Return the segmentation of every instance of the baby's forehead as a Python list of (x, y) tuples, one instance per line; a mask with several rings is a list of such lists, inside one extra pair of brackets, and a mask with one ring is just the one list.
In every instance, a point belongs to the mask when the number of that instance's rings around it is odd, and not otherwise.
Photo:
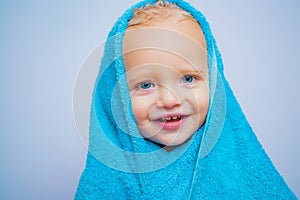
[(204, 34), (200, 25), (195, 19), (191, 20), (185, 20), (180, 22), (176, 21), (173, 17), (171, 17), (164, 20), (154, 21), (152, 23), (141, 26), (135, 27), (128, 27), (125, 34), (125, 40), (127, 36), (134, 35), (134, 37), (141, 38), (144, 40), (155, 40), (160, 42), (163, 40), (171, 42), (183, 41), (189, 43), (193, 42), (202, 47), (206, 49), (206, 40)]
[[(196, 19), (194, 18), (188, 13), (175, 5), (169, 3), (163, 6), (158, 4), (144, 8), (138, 10), (142, 13), (134, 13), (133, 18), (129, 22), (125, 35), (125, 42), (127, 37), (128, 36), (133, 35), (139, 39), (148, 40), (152, 40), (153, 43), (158, 42), (165, 42), (166, 41), (172, 43), (180, 42), (183, 43), (191, 43), (192, 40), (195, 43), (200, 47), (206, 49), (206, 42), (204, 34), (201, 27)], [(183, 15), (183, 18), (178, 17)], [(135, 40), (130, 40), (131, 43)]]
[(194, 29), (188, 30), (185, 28), (189, 28), (192, 26), (184, 24), (182, 24), (176, 28), (165, 27), (161, 26), (151, 27), (147, 27), (135, 29), (128, 29), (125, 34), (123, 42), (123, 55), (129, 54), (133, 52), (144, 50), (147, 52), (146, 50), (159, 51), (163, 56), (163, 52), (168, 52), (177, 55), (186, 60), (191, 62), (198, 59), (207, 57), (207, 51), (204, 36), (201, 36), (201, 29), (196, 30)]

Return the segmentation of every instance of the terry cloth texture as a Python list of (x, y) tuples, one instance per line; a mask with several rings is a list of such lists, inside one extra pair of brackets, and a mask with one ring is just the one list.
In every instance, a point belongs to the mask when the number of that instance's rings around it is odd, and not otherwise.
[(169, 153), (156, 144), (141, 137), (133, 117), (122, 58), (122, 43), (124, 34), (132, 15), (134, 8), (139, 8), (149, 3), (154, 5), (155, 0), (147, 0), (136, 4), (125, 12), (117, 21), (108, 36), (97, 80), (94, 89), (90, 115), (89, 148), (85, 168), (81, 176), (75, 197), (76, 200), (85, 199), (218, 199), (296, 199), (276, 169), (258, 141), (253, 131), (247, 121), (224, 75), (222, 60), (208, 23), (202, 13), (183, 0), (168, 0), (192, 15), (199, 23), (204, 33), (207, 44), (210, 94), (209, 111), (205, 123), (194, 135), (189, 141)]

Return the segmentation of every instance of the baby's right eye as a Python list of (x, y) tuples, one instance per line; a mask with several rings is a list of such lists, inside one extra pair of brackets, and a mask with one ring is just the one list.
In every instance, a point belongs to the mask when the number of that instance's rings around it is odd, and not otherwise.
[(155, 87), (153, 86), (155, 85), (150, 82), (147, 81), (142, 83), (138, 86), (142, 89), (145, 90), (152, 88), (153, 87)]

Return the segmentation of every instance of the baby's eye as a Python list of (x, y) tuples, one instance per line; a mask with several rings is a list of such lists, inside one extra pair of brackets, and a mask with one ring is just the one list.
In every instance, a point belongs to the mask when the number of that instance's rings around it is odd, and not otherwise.
[(190, 75), (187, 75), (183, 77), (182, 82), (185, 83), (191, 83), (196, 79), (194, 77)]
[(152, 88), (150, 87), (155, 87), (153, 86), (155, 85), (150, 82), (144, 82), (142, 83), (141, 83), (139, 87), (142, 89), (146, 90)]

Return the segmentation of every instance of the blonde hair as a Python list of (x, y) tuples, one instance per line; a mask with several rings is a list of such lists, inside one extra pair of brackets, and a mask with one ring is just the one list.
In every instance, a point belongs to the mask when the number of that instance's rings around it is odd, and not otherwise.
[(148, 2), (146, 6), (139, 8), (135, 8), (133, 12), (133, 17), (128, 23), (128, 28), (136, 27), (144, 27), (154, 22), (158, 22), (162, 21), (171, 17), (175, 17), (177, 23), (186, 20), (191, 20), (195, 22), (196, 22), (192, 15), (191, 15), (187, 12), (183, 10), (176, 5), (167, 1), (158, 0), (155, 4), (152, 5)]

